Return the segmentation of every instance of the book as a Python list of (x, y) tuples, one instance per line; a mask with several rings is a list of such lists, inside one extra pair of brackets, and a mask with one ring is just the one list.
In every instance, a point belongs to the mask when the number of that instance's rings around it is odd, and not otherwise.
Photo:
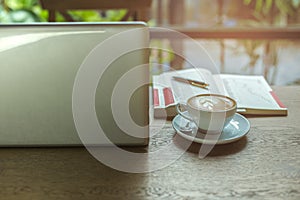
[[(180, 102), (186, 102), (187, 99), (198, 94), (210, 93), (226, 95), (236, 100), (238, 109), (237, 110), (238, 113), (246, 115), (260, 115), (285, 116), (288, 114), (288, 110), (276, 95), (263, 76), (251, 75), (214, 74), (212, 74), (209, 70), (201, 68), (194, 69), (189, 69), (167, 72), (153, 76), (153, 95), (154, 117), (159, 118), (172, 117), (176, 116), (176, 105)], [(206, 88), (202, 88), (193, 86), (187, 83), (179, 82), (172, 78), (175, 76), (204, 82), (210, 85)]]

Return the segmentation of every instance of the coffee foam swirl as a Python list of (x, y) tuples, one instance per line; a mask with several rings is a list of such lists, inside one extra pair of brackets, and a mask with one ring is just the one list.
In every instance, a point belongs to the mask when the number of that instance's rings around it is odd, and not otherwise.
[(197, 96), (189, 100), (189, 102), (190, 106), (196, 109), (211, 111), (221, 111), (228, 110), (234, 107), (235, 105), (235, 103), (231, 100), (227, 98), (219, 96)]

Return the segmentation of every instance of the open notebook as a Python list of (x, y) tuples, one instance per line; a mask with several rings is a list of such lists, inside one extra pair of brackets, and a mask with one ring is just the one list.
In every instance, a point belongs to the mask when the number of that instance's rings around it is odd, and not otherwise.
[[(190, 97), (198, 94), (209, 93), (214, 93), (226, 95), (231, 97), (237, 101), (238, 108), (238, 112), (242, 114), (253, 115), (287, 115), (287, 109), (279, 99), (266, 81), (263, 76), (232, 75), (228, 74), (213, 74), (209, 71), (201, 68), (189, 69), (164, 73), (157, 76), (153, 76), (153, 91), (154, 113), (154, 117), (166, 117), (164, 116), (172, 117), (176, 115), (175, 106), (178, 102), (185, 102)], [(196, 87), (186, 83), (179, 82), (173, 79), (173, 76), (177, 76), (204, 82), (209, 83), (209, 87), (206, 89)]]

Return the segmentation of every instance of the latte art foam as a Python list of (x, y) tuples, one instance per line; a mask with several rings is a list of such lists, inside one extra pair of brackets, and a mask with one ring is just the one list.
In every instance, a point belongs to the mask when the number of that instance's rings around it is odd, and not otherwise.
[(190, 106), (194, 108), (199, 110), (216, 111), (221, 111), (228, 110), (234, 107), (235, 105), (235, 103), (231, 100), (227, 98), (219, 96), (197, 96), (189, 100), (189, 102)]

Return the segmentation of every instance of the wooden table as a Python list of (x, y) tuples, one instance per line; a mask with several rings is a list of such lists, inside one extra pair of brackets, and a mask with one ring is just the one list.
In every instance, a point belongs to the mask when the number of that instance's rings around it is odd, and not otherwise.
[[(291, 87), (278, 87), (274, 89), (289, 109), (289, 117), (275, 117), (249, 118), (252, 126), (250, 132), (246, 137), (235, 143), (215, 147), (208, 157), (204, 159), (199, 159), (196, 153), (200, 146), (194, 143), (186, 153), (172, 164), (158, 171), (141, 174), (135, 174), (120, 172), (105, 166), (92, 157), (84, 148), (0, 148), (0, 199), (108, 199), (157, 199), (158, 197), (166, 199), (286, 199), (300, 199), (300, 86)], [(180, 145), (171, 138), (174, 132), (169, 122), (160, 133), (161, 137), (151, 140), (149, 148), (157, 148), (168, 143), (180, 150)]]

